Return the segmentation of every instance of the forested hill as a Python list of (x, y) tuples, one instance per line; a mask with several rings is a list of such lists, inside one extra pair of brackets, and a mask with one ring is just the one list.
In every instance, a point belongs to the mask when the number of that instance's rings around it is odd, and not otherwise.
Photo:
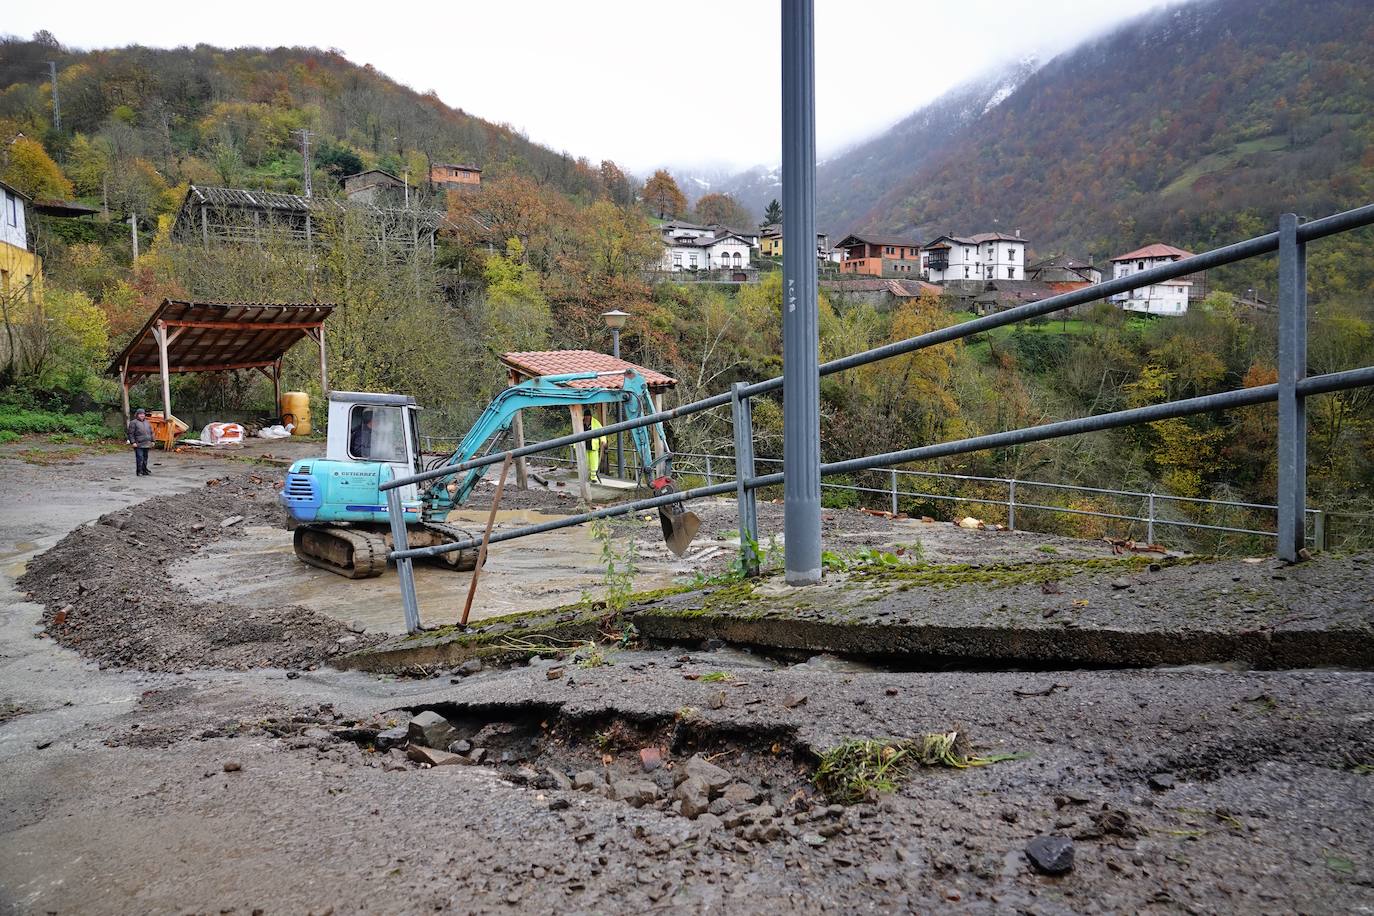
[(1029, 76), (1011, 95), (929, 158), (914, 157), (911, 170), (854, 226), (926, 238), (939, 232), (1023, 229), (1039, 254), (1066, 249), (1100, 256), (1156, 238), (1184, 246), (1203, 246), (1258, 231), (1283, 209), (1315, 216), (1374, 200), (1374, 5), (1367, 0), (1205, 0), (1148, 15), (1056, 59)]
[[(427, 160), (476, 164), (491, 172), (514, 171), (573, 195), (596, 188), (599, 170), (528, 140), (514, 130), (449, 107), (434, 94), (415, 91), (333, 51), (298, 48), (224, 50), (205, 45), (167, 50), (138, 47), (82, 52), (61, 47), (40, 32), (40, 41), (0, 38), (0, 131), (42, 138), (86, 197), (98, 193), (71, 164), (85, 151), (79, 144), (97, 142), (101, 152), (129, 161), (140, 160), (169, 186), (185, 181), (298, 191), (301, 183), (301, 154), (293, 129), (310, 128), (316, 132), (315, 164), (326, 179), (369, 165), (424, 175)], [(47, 60), (58, 61), (62, 132), (50, 134), (51, 99)]]

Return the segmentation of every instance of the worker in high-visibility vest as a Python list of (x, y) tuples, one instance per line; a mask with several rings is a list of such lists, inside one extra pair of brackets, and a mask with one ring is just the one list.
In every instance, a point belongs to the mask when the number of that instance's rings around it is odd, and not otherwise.
[[(599, 472), (601, 452), (606, 447), (607, 437), (601, 436), (586, 441), (589, 481), (593, 483), (599, 482)], [(583, 410), (583, 424), (585, 430), (596, 430), (602, 428), (602, 424), (588, 408)]]

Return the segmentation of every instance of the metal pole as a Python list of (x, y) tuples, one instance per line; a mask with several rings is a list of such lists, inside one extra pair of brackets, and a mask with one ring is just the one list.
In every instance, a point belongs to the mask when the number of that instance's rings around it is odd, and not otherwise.
[(1016, 527), (1016, 486), (1017, 482), (1014, 478), (1008, 481), (1008, 529), (1014, 531)]
[[(624, 442), (623, 432), (616, 432), (617, 475), (620, 480), (625, 480)], [(620, 359), (620, 328), (612, 328), (613, 344), (613, 358)], [(624, 422), (623, 402), (618, 402), (616, 406), (616, 415), (617, 423)]]
[(889, 470), (891, 503), (891, 512), (894, 517), (898, 514), (897, 472), (895, 468)]
[(1152, 490), (1148, 496), (1147, 525), (1147, 534), (1146, 538), (1147, 544), (1155, 544), (1155, 533), (1154, 529), (1155, 517), (1155, 494)]
[(129, 219), (131, 234), (131, 239), (132, 259), (136, 262), (139, 257), (139, 241), (136, 222), (136, 213), (131, 213)]
[(735, 473), (741, 565), (747, 576), (758, 575), (760, 558), (755, 548), (758, 540), (757, 507), (754, 491), (746, 483), (755, 475), (755, 468), (751, 401), (741, 393), (746, 386), (742, 381), (732, 384), (732, 414), (735, 445)]
[[(420, 620), (413, 576), (412, 559), (404, 556), (396, 556), (395, 562), (401, 590), (405, 625), (408, 633), (416, 633), (420, 628)], [(387, 490), (387, 502), (390, 525), (393, 539), (393, 551), (398, 553), (409, 549), (407, 532), (399, 489)]]
[(1313, 545), (1315, 550), (1324, 552), (1329, 550), (1329, 537), (1327, 521), (1327, 513), (1323, 508), (1313, 512)]
[(1289, 213), (1281, 215), (1279, 225), (1279, 314), (1278, 431), (1277, 554), (1283, 560), (1294, 563), (1305, 545), (1306, 443), (1305, 401), (1296, 386), (1306, 375), (1307, 351), (1306, 252), (1304, 243), (1298, 240), (1298, 216)]
[(711, 455), (707, 454), (705, 457), (705, 477), (708, 487), (712, 482), (712, 466)]
[(812, 585), (821, 581), (821, 544), (818, 315), (815, 217), (814, 0), (783, 0), (781, 18), (782, 62), (783, 291), (785, 580), (790, 585)]

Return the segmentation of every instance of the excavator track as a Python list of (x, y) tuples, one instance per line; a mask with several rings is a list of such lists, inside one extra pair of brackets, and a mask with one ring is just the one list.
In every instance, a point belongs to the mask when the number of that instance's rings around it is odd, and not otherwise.
[[(476, 547), (460, 551), (443, 554), (436, 558), (453, 570), (465, 572), (475, 569), (479, 552)], [(480, 537), (477, 533), (450, 524), (439, 522), (422, 522), (420, 527), (440, 535), (449, 542), (454, 543)]]
[(332, 526), (309, 525), (296, 528), (294, 534), (295, 555), (303, 562), (351, 579), (361, 579), (379, 576), (386, 570), (388, 553), (385, 537), (380, 534), (361, 529)]

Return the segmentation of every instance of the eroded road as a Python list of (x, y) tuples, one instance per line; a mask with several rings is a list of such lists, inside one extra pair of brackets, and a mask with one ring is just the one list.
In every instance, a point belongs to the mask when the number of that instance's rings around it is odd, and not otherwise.
[[(26, 587), (68, 603), (92, 638), (42, 638), (44, 609), (15, 590), (15, 578), (78, 525), (131, 514), (160, 518), (146, 500), (169, 491), (253, 494), (258, 486), (221, 461), (167, 456), (149, 482), (123, 476), (127, 456), (112, 454), (53, 468), (0, 458), (0, 552), (7, 555), (0, 602), (0, 905), (15, 912), (341, 912), (918, 911), (953, 905), (984, 912), (1361, 912), (1373, 897), (1374, 675), (1361, 671), (1246, 672), (1217, 667), (1104, 671), (888, 672), (829, 658), (770, 660), (731, 648), (658, 647), (412, 680), (385, 679), (326, 666), (347, 625), (308, 608), (225, 605), (209, 620), (211, 602), (170, 579), (169, 569), (201, 547), (170, 551), (137, 522), (86, 533), (103, 546), (64, 582), (26, 581)], [(849, 737), (914, 737), (960, 729), (978, 753), (1019, 755), (985, 767), (917, 767), (895, 793), (852, 805), (832, 806), (811, 781), (817, 754)], [(441, 713), (454, 730), (442, 736), (465, 760), (428, 768), (390, 744), (421, 709)], [(1073, 843), (1073, 869), (1057, 877), (1034, 869), (1026, 845), (1052, 835)], [(207, 545), (243, 536), (220, 528), (218, 502), (197, 523)], [(240, 514), (264, 526), (271, 512), (257, 495)], [(123, 633), (101, 632), (100, 608)]]

